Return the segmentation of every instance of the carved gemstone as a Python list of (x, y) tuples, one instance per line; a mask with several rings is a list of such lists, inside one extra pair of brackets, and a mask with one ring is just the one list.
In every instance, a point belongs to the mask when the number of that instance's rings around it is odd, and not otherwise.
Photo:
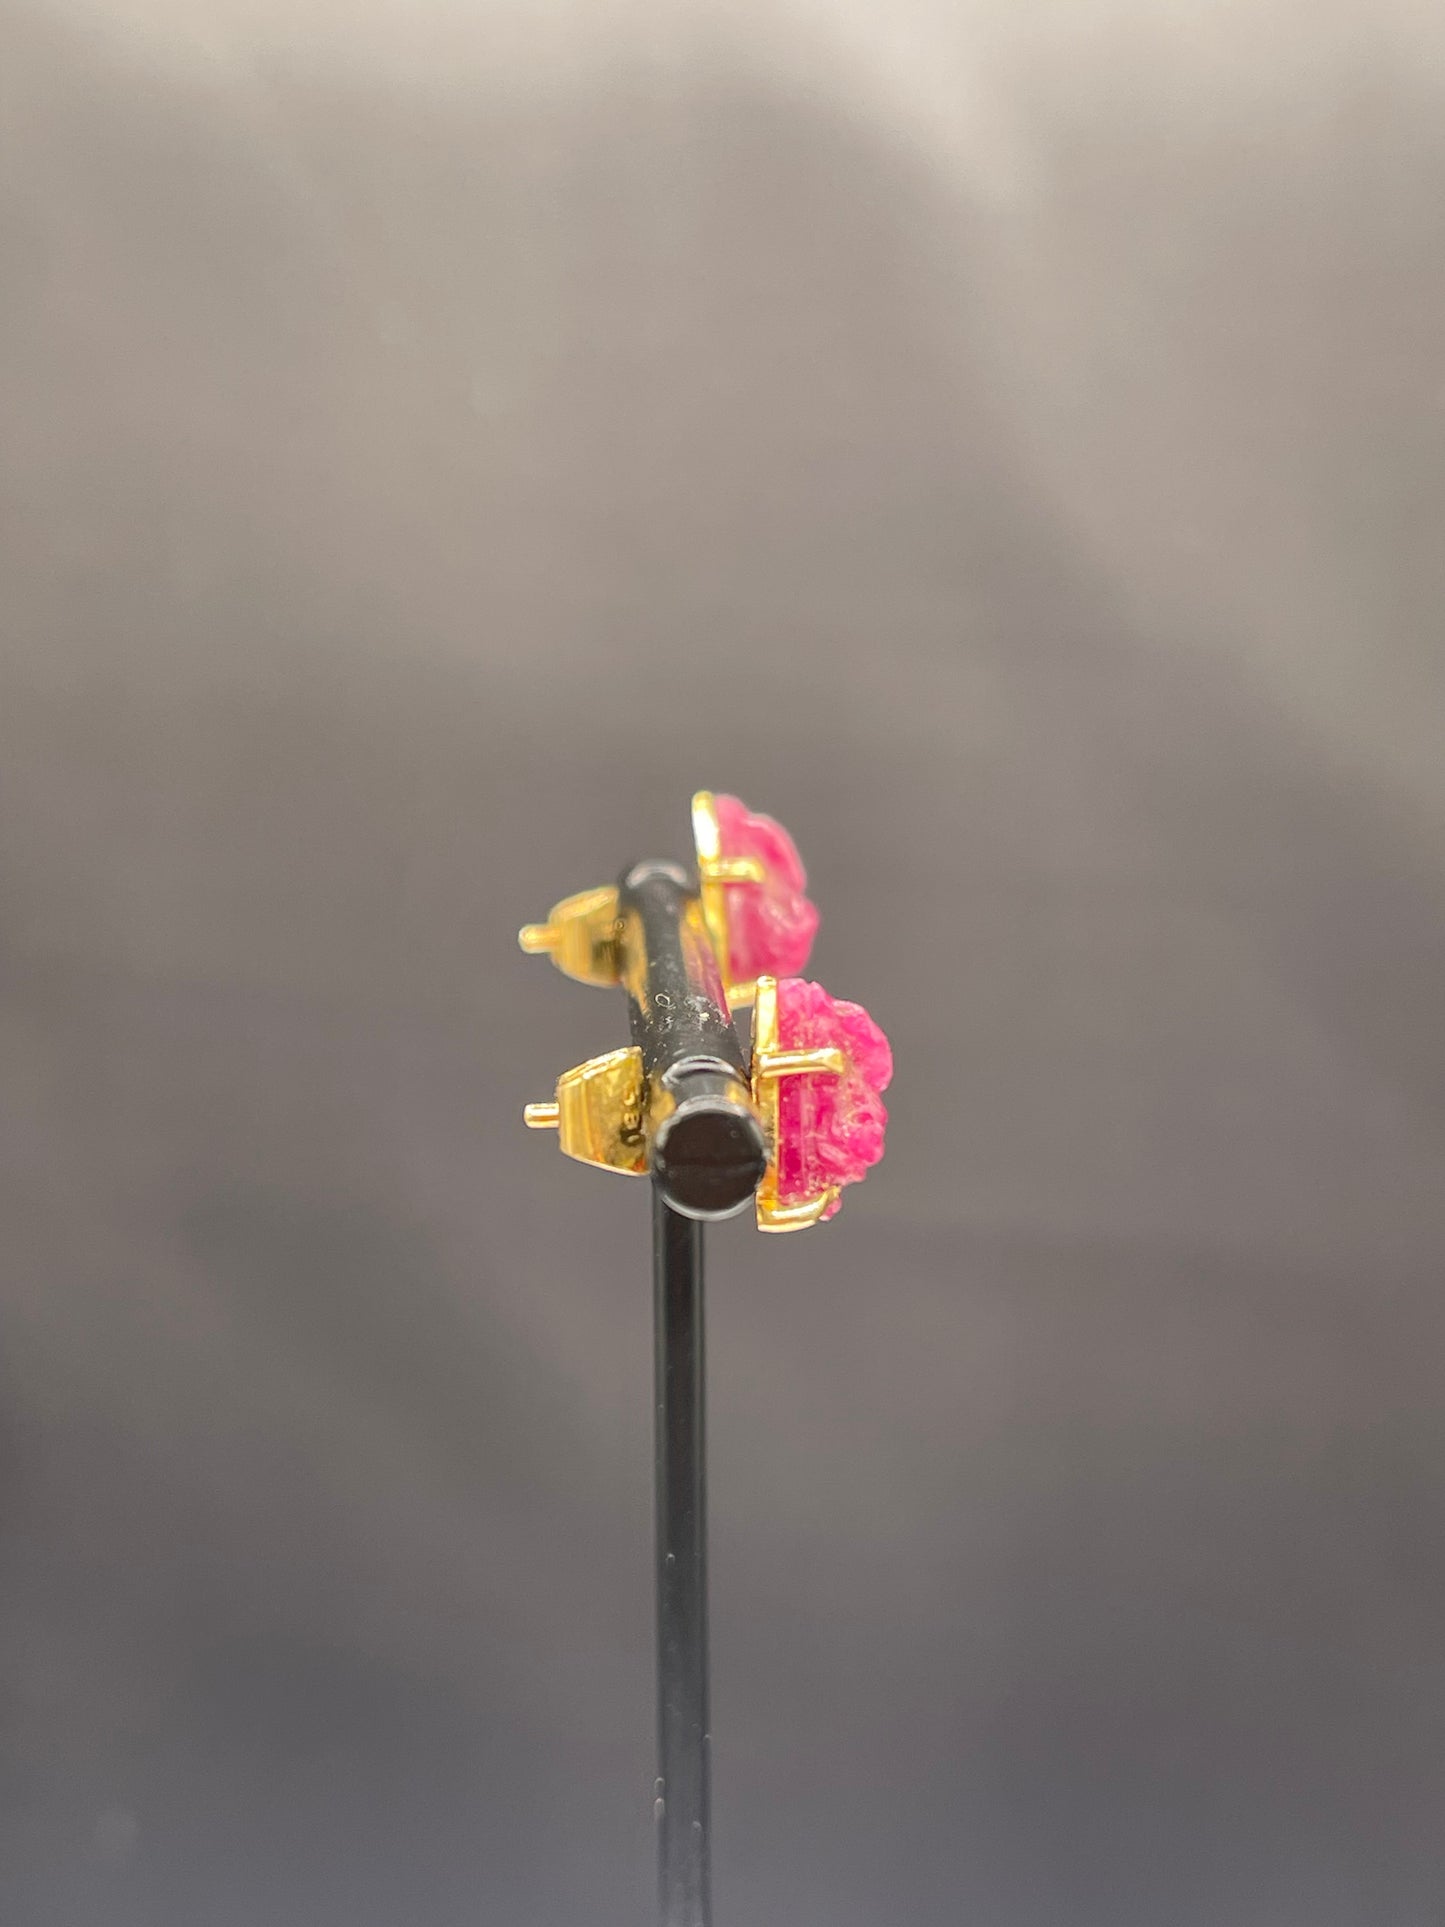
[(737, 797), (719, 793), (714, 799), (722, 858), (729, 860), (752, 858), (762, 865), (765, 873), (762, 882), (730, 882), (727, 888), (727, 918), (730, 980), (746, 984), (765, 974), (788, 977), (806, 967), (820, 915), (805, 893), (807, 876), (793, 841), (785, 829), (769, 816), (751, 814)]
[[(777, 1047), (784, 1051), (840, 1047), (848, 1060), (843, 1073), (811, 1072), (783, 1076), (779, 1081), (777, 1163), (779, 1203), (785, 1206), (803, 1203), (832, 1187), (857, 1182), (883, 1157), (887, 1116), (881, 1095), (892, 1077), (892, 1054), (885, 1034), (861, 1006), (833, 998), (817, 983), (794, 978), (777, 984)], [(830, 1218), (839, 1207), (836, 1198), (822, 1216)]]

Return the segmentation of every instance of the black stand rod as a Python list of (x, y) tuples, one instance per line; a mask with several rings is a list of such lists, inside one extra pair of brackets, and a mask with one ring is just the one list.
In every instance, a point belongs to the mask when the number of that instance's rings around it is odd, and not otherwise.
[(658, 1770), (655, 1805), (661, 1927), (710, 1927), (710, 1759), (705, 1435), (703, 1225), (670, 1209), (660, 1184), (653, 1183), (655, 1383), (655, 1454)]
[(703, 1222), (732, 1215), (750, 1202), (766, 1169), (766, 1144), (694, 878), (670, 863), (642, 862), (619, 880), (618, 952), (634, 1043), (640, 1052), (646, 1088), (643, 1119), (653, 1185), (658, 1772), (655, 1800), (661, 1927), (710, 1927), (710, 1759), (707, 1582)]

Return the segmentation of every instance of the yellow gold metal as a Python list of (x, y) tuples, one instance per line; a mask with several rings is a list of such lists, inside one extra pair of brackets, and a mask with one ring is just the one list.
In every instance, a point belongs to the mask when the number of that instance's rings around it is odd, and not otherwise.
[(696, 857), (704, 913), (729, 1005), (734, 1009), (752, 1004), (756, 986), (751, 982), (735, 982), (731, 975), (728, 934), (727, 886), (739, 883), (759, 883), (766, 878), (765, 866), (756, 857), (726, 858), (721, 853), (721, 838), (714, 794), (699, 790), (692, 799), (692, 819)]
[(647, 1165), (646, 1145), (642, 1133), (643, 1068), (640, 1050), (632, 1046), (599, 1056), (568, 1071), (558, 1080), (556, 1103), (529, 1104), (523, 1116), (528, 1128), (558, 1128), (560, 1149), (569, 1156), (607, 1170), (645, 1176)]
[(691, 806), (696, 857), (700, 866), (722, 861), (720, 827), (713, 793), (705, 790), (694, 793)]
[(526, 924), (519, 933), (519, 946), (529, 954), (550, 954), (560, 971), (577, 980), (610, 988), (618, 983), (618, 957), (616, 935), (618, 896), (614, 886), (579, 892), (554, 906), (546, 924)]
[(765, 1216), (760, 1203), (757, 1216), (757, 1226), (761, 1231), (773, 1233), (784, 1233), (808, 1227), (819, 1222), (842, 1192), (839, 1186), (831, 1186), (816, 1197), (800, 1205), (785, 1208), (773, 1202)]
[(782, 1233), (817, 1224), (840, 1195), (840, 1187), (828, 1186), (820, 1193), (797, 1204), (783, 1205), (778, 1198), (778, 1142), (780, 1111), (780, 1078), (800, 1074), (841, 1074), (846, 1068), (846, 1054), (837, 1047), (783, 1051), (779, 1045), (776, 977), (764, 975), (757, 980), (753, 1017), (751, 1081), (753, 1096), (763, 1122), (768, 1151), (768, 1164), (754, 1203), (759, 1230)]
[(843, 1074), (847, 1066), (847, 1056), (840, 1047), (820, 1047), (816, 1049), (755, 1053), (754, 1060), (755, 1071), (769, 1077), (815, 1073)]

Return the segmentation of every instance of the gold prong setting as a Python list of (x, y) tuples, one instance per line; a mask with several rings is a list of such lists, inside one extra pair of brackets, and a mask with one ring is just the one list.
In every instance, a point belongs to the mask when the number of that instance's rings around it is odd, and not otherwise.
[(759, 858), (745, 857), (709, 859), (701, 864), (700, 873), (707, 880), (725, 884), (760, 884), (766, 880), (767, 870)]
[(761, 1231), (783, 1233), (806, 1228), (829, 1216), (842, 1195), (839, 1186), (830, 1186), (808, 1199), (785, 1205), (778, 1196), (778, 1144), (780, 1128), (780, 1084), (783, 1077), (799, 1075), (843, 1075), (847, 1069), (847, 1055), (837, 1046), (803, 1050), (783, 1050), (779, 1045), (777, 978), (764, 976), (757, 980), (753, 1022), (752, 1059), (752, 1090), (763, 1119), (770, 1161), (755, 1200), (756, 1222)]
[(713, 946), (725, 995), (731, 1008), (739, 1008), (747, 1002), (743, 987), (733, 984), (730, 963), (726, 883), (721, 873), (727, 866), (721, 850), (721, 832), (713, 793), (704, 789), (693, 796), (691, 808), (695, 850), (704, 918)]
[(760, 1203), (757, 1215), (757, 1226), (760, 1231), (771, 1233), (785, 1233), (807, 1228), (822, 1221), (841, 1196), (841, 1187), (831, 1186), (815, 1197), (797, 1206), (783, 1206), (773, 1202), (765, 1214)]
[[(805, 963), (817, 921), (816, 910), (803, 894), (803, 869), (786, 830), (771, 819), (752, 815), (738, 799), (704, 790), (693, 795), (692, 812), (695, 852), (703, 906), (730, 1006), (741, 1009), (754, 1003), (760, 966), (791, 975)], [(761, 891), (770, 903), (764, 937), (747, 907), (728, 893), (739, 888)], [(724, 853), (724, 822), (731, 824), (728, 837), (769, 838), (764, 848)], [(765, 853), (779, 844), (789, 853), (798, 875), (784, 879), (774, 867), (783, 858)]]
[(754, 1060), (758, 1073), (769, 1078), (805, 1074), (823, 1074), (842, 1075), (847, 1069), (847, 1055), (840, 1047), (829, 1046), (810, 1049), (766, 1052)]
[(767, 869), (759, 858), (748, 856), (728, 858), (721, 853), (721, 831), (714, 793), (700, 790), (692, 799), (692, 816), (695, 851), (705, 920), (709, 930), (729, 1005), (734, 1008), (748, 1007), (755, 998), (754, 982), (734, 982), (730, 964), (728, 886), (743, 884), (757, 885), (766, 882)]

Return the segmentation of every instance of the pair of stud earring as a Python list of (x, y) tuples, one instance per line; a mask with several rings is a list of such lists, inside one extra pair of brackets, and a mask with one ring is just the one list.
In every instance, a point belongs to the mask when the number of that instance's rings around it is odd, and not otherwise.
[[(735, 797), (703, 791), (692, 798), (692, 827), (703, 916), (729, 1010), (753, 1007), (749, 1085), (767, 1145), (767, 1166), (755, 1199), (758, 1228), (783, 1233), (828, 1220), (839, 1208), (843, 1186), (859, 1181), (883, 1155), (887, 1115), (881, 1096), (892, 1074), (891, 1051), (882, 1030), (860, 1006), (832, 998), (821, 985), (802, 978), (820, 917), (806, 894), (806, 874), (791, 836), (774, 819), (752, 813)], [(602, 1169), (646, 1176), (649, 1158), (643, 1133), (644, 1075), (641, 1052), (634, 1046), (593, 1058), (560, 1076), (553, 1101), (527, 1105), (524, 1119), (531, 1129), (556, 1128), (563, 1153)], [(578, 893), (556, 904), (545, 923), (524, 926), (518, 940), (528, 954), (548, 954), (563, 973), (584, 983), (614, 987), (621, 981), (618, 890), (608, 887)]]

